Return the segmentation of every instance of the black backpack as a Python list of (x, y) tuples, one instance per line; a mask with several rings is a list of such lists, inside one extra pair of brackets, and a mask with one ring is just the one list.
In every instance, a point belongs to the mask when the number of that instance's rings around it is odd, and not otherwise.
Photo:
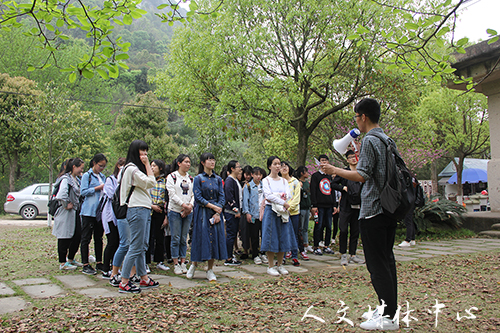
[[(58, 199), (56, 199), (56, 196), (59, 190), (61, 181), (59, 179), (58, 183), (57, 180), (55, 185), (54, 183), (54, 186), (50, 199), (47, 204), (48, 208), (48, 213), (52, 216), (54, 216), (58, 209), (58, 208), (62, 206)], [(69, 186), (68, 188), (68, 196), (69, 194)]]
[(123, 205), (120, 204), (120, 194), (121, 182), (126, 169), (129, 166), (125, 166), (123, 170), (121, 176), (120, 181), (114, 193), (112, 200), (112, 206), (114, 214), (117, 219), (122, 219), (126, 218), (127, 213), (128, 203), (133, 192), (135, 188), (135, 186), (131, 186), (125, 204)]
[(415, 200), (415, 193), (413, 189), (412, 176), (405, 163), (401, 157), (393, 141), (389, 138), (387, 139), (377, 133), (371, 133), (369, 134), (378, 138), (383, 142), (387, 149), (386, 162), (386, 182), (381, 190), (380, 188), (380, 184), (376, 184), (379, 189), (381, 204), (384, 211), (384, 214), (397, 220), (402, 220), (411, 208)]

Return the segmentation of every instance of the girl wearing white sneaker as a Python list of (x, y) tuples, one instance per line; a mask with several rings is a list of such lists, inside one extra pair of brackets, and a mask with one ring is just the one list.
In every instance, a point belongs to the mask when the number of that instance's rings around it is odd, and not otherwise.
[(203, 153), (200, 158), (199, 174), (194, 178), (193, 191), (196, 205), (195, 206), (193, 220), (193, 231), (191, 247), (191, 259), (192, 263), (187, 273), (186, 277), (189, 279), (193, 278), (195, 271), (198, 262), (208, 261), (207, 279), (210, 281), (215, 281), (216, 277), (213, 271), (214, 260), (226, 260), (227, 256), (226, 241), (222, 211), (225, 202), (224, 189), (222, 183), (222, 178), (217, 175), (213, 172), (215, 165), (215, 157), (210, 153)]
[(174, 161), (172, 165), (172, 173), (167, 176), (167, 187), (169, 199), (168, 219), (170, 224), (171, 234), (171, 253), (174, 265), (174, 273), (178, 275), (187, 273), (185, 261), (187, 249), (187, 237), (193, 216), (192, 212), (194, 206), (193, 183), (193, 179), (188, 173), (191, 166), (191, 161), (188, 155), (180, 154)]
[[(288, 271), (282, 266), (284, 253), (292, 250), (297, 247), (292, 224), (289, 219), (288, 209), (291, 207), (287, 201), (291, 199), (291, 195), (289, 185), (287, 181), (279, 176), (281, 166), (281, 162), (279, 158), (275, 156), (270, 156), (267, 161), (267, 166), (270, 171), (270, 175), (262, 181), (265, 201), (265, 206), (264, 215), (262, 221), (262, 233), (261, 250), (267, 252), (268, 262), (268, 266), (267, 273), (274, 276), (289, 274)], [(274, 266), (274, 259), (276, 253), (277, 259), (277, 267)]]

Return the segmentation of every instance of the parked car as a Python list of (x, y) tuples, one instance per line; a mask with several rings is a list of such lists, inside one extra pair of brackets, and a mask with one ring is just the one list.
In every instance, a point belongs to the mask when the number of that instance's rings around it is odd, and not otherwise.
[(4, 212), (12, 214), (20, 214), (25, 219), (29, 220), (34, 219), (39, 215), (47, 215), (48, 209), (47, 203), (48, 205), (49, 184), (33, 184), (17, 192), (9, 192), (7, 195), (6, 201), (4, 205)]

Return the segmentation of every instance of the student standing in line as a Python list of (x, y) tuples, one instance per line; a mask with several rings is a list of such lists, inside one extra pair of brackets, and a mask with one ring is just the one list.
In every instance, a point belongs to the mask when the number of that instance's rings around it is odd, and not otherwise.
[(224, 206), (224, 215), (226, 226), (226, 233), (227, 251), (228, 257), (224, 263), (227, 266), (238, 266), (242, 264), (240, 263), (233, 254), (233, 246), (237, 235), (241, 213), (242, 195), (241, 196), (242, 190), (238, 177), (241, 172), (241, 166), (237, 161), (231, 160), (228, 164), (228, 169), (229, 175), (226, 179), (224, 189), (226, 202)]
[(192, 212), (194, 207), (193, 182), (193, 178), (188, 173), (191, 166), (191, 161), (188, 155), (180, 154), (174, 161), (172, 165), (173, 171), (167, 178), (167, 188), (169, 196), (169, 204), (168, 217), (171, 233), (171, 252), (174, 265), (174, 273), (178, 275), (187, 273), (187, 268), (185, 263), (186, 259), (187, 245), (187, 237), (192, 221), (193, 216)]
[(310, 212), (311, 203), (310, 196), (310, 185), (308, 180), (309, 174), (305, 166), (299, 166), (295, 172), (295, 176), (301, 184), (300, 210), (299, 227), (299, 236), (300, 234), (299, 244), (302, 244), (302, 249), (301, 256), (303, 260), (307, 261), (309, 258), (306, 252), (308, 251), (313, 252), (313, 248), (309, 246), (308, 239), (308, 231)]
[(195, 205), (193, 221), (193, 238), (191, 246), (191, 259), (192, 263), (186, 275), (187, 279), (192, 279), (194, 275), (198, 262), (208, 261), (208, 269), (206, 274), (208, 281), (214, 281), (217, 279), (213, 271), (214, 260), (223, 260), (228, 258), (227, 249), (222, 212), (225, 201), (222, 179), (213, 172), (215, 165), (215, 157), (210, 153), (203, 153), (200, 157), (199, 174), (194, 178), (193, 190), (195, 201)]
[(295, 247), (291, 250), (290, 257), (292, 260), (294, 266), (300, 266), (300, 262), (298, 260), (298, 251), (303, 252), (304, 250), (302, 244), (299, 240), (299, 231), (300, 209), (299, 210), (301, 187), (299, 181), (293, 176), (294, 170), (288, 162), (283, 161), (281, 164), (281, 176), (286, 179), (290, 188), (291, 196), (289, 203), (290, 206), (288, 210), (290, 215), (290, 221), (292, 224), (296, 241), (299, 248)]
[[(289, 201), (291, 197), (290, 189), (287, 181), (278, 175), (281, 169), (281, 160), (276, 156), (270, 156), (267, 161), (267, 166), (270, 171), (270, 175), (263, 180), (263, 189), (265, 201), (265, 208), (262, 223), (262, 235), (261, 250), (267, 252), (268, 262), (269, 260), (267, 272), (271, 276), (285, 275), (289, 272), (282, 266), (284, 253), (290, 251), (297, 246), (295, 240), (293, 227), (289, 220), (289, 215), (288, 210), (290, 207)], [(277, 267), (274, 261), (275, 255), (277, 259)]]
[(104, 185), (106, 178), (102, 171), (106, 168), (107, 160), (104, 154), (99, 153), (94, 156), (90, 162), (90, 169), (82, 176), (81, 185), (81, 194), (83, 201), (80, 214), (81, 214), (82, 231), (81, 248), (82, 262), (83, 264), (82, 273), (90, 275), (94, 275), (98, 272), (89, 264), (89, 245), (93, 235), (94, 239), (94, 246), (96, 261), (96, 268), (103, 273), (109, 272), (109, 268), (104, 267), (102, 262), (103, 252), (103, 243), (102, 238), (104, 231), (102, 224), (97, 222), (96, 215), (98, 205), (103, 192)]
[(61, 206), (57, 210), (54, 216), (54, 224), (52, 234), (57, 237), (58, 243), (59, 269), (64, 270), (73, 270), (82, 265), (74, 259), (80, 245), (81, 230), (79, 209), (80, 205), (80, 181), (78, 177), (83, 173), (84, 163), (80, 158), (66, 160), (66, 166), (63, 174), (58, 177), (54, 186), (59, 188), (56, 194), (56, 199), (60, 202)]
[[(151, 198), (149, 190), (155, 186), (156, 182), (147, 154), (148, 146), (143, 140), (134, 140), (129, 147), (120, 187), (120, 205), (126, 204), (127, 199), (130, 195), (126, 218), (130, 232), (130, 243), (128, 251), (123, 262), (121, 281), (119, 285), (119, 292), (126, 293), (139, 293), (142, 288), (151, 288), (158, 287), (159, 283), (152, 280), (146, 273), (145, 252), (148, 248), (150, 227), (151, 211)], [(137, 273), (140, 277), (140, 288), (134, 285), (129, 279), (132, 267), (136, 264)]]

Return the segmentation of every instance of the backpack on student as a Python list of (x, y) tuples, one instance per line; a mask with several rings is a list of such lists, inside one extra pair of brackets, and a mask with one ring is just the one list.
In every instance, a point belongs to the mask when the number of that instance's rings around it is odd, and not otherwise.
[(416, 195), (415, 202), (415, 206), (420, 208), (424, 206), (425, 204), (425, 200), (422, 187), (420, 185), (417, 179), (417, 184), (415, 189)]
[(386, 161), (386, 182), (381, 190), (380, 188), (380, 184), (376, 184), (379, 189), (381, 204), (385, 215), (389, 216), (397, 220), (403, 219), (410, 209), (415, 200), (415, 193), (413, 189), (412, 176), (405, 163), (401, 157), (392, 139), (387, 140), (387, 139), (377, 133), (370, 133), (369, 135), (375, 136), (381, 140), (387, 148)]
[[(47, 205), (48, 207), (48, 213), (52, 216), (54, 216), (58, 209), (58, 208), (62, 206), (60, 202), (56, 197), (57, 194), (59, 190), (61, 181), (58, 181), (54, 186), (51, 197), (50, 198)], [(69, 194), (69, 186), (68, 188), (68, 196)]]
[(121, 182), (123, 178), (125, 171), (128, 166), (124, 166), (120, 179), (120, 181), (115, 191), (111, 202), (112, 204), (112, 208), (116, 218), (118, 219), (122, 219), (126, 218), (128, 206), (128, 203), (133, 192), (135, 188), (135, 186), (131, 186), (126, 200), (123, 206), (120, 203), (120, 196)]

